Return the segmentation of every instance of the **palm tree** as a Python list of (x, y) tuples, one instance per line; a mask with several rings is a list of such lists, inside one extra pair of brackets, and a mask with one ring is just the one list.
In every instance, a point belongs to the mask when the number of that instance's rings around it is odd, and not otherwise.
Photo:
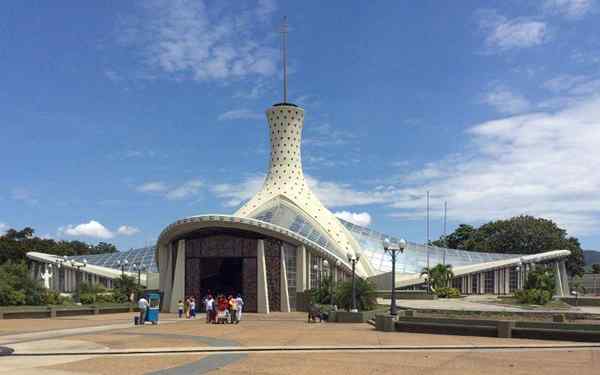
[(436, 289), (447, 287), (454, 276), (451, 265), (438, 264), (433, 267), (424, 267), (420, 275), (421, 276), (426, 276), (430, 285), (432, 290), (435, 292)]

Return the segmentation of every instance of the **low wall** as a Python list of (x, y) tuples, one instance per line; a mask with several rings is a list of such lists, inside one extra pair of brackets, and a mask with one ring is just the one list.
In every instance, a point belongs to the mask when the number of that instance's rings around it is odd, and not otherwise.
[[(432, 293), (428, 293), (425, 291), (402, 291), (396, 290), (396, 300), (430, 300), (437, 299), (436, 295)], [(391, 290), (376, 290), (376, 298), (391, 299)]]
[(571, 297), (561, 297), (560, 300), (570, 305), (575, 306), (591, 306), (600, 307), (600, 297), (577, 297), (579, 298)]
[(395, 324), (395, 330), (402, 332), (474, 336), (519, 338), (587, 342), (600, 342), (600, 325), (557, 323), (499, 320), (432, 318), (406, 317), (399, 317)]
[(120, 305), (113, 305), (99, 306), (93, 305), (66, 307), (48, 307), (42, 306), (38, 307), (10, 308), (0, 308), (0, 319), (41, 319), (67, 316), (92, 315), (114, 313), (120, 313), (137, 311), (137, 306), (128, 304), (122, 304)]

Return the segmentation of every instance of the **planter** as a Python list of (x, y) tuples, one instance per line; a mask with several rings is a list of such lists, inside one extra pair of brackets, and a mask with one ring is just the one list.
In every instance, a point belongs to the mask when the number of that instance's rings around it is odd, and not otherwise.
[(362, 311), (356, 312), (340, 311), (336, 311), (335, 316), (335, 322), (340, 323), (364, 323), (374, 318), (375, 316), (375, 311)]

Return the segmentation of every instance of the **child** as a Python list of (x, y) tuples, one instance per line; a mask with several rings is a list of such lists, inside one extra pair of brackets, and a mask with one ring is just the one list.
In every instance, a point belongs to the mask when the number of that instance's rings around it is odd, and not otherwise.
[(178, 317), (180, 320), (183, 316), (184, 310), (184, 305), (182, 300), (179, 300), (177, 307), (178, 307)]

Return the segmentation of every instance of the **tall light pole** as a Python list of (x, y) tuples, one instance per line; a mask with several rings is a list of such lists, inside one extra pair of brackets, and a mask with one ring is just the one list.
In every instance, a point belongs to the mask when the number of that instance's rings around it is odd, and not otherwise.
[(355, 257), (349, 251), (347, 254), (348, 261), (351, 262), (352, 266), (352, 305), (351, 312), (358, 312), (358, 310), (356, 304), (356, 281), (355, 272), (356, 264), (360, 259), (360, 253), (356, 253)]
[(447, 218), (447, 201), (444, 201), (444, 206), (443, 225), (443, 236), (444, 240), (443, 259), (443, 264), (446, 265), (446, 256), (447, 240), (446, 236), (447, 236), (446, 230)]
[(402, 239), (396, 244), (392, 244), (389, 238), (385, 238), (383, 242), (384, 251), (391, 254), (392, 260), (392, 275), (391, 298), (390, 315), (394, 316), (397, 315), (396, 296), (395, 290), (396, 288), (396, 256), (398, 252), (402, 253), (406, 247), (406, 240)]
[(124, 275), (124, 270), (128, 265), (129, 263), (127, 259), (123, 260), (124, 261), (119, 260), (117, 261), (117, 265), (120, 267), (121, 271), (121, 276), (123, 279)]
[(429, 215), (429, 191), (427, 191), (426, 198), (426, 238), (427, 264), (427, 268), (431, 267), (430, 266), (430, 252), (429, 248), (430, 236)]

